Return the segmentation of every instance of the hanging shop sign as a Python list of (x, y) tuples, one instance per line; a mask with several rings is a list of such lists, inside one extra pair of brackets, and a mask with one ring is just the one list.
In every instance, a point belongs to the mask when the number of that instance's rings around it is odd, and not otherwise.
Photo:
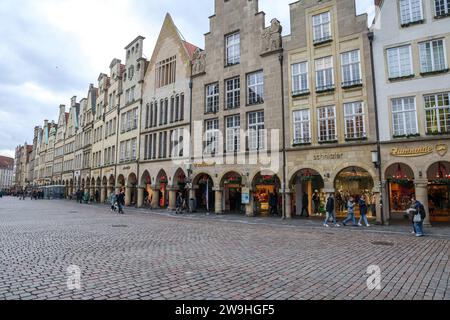
[(397, 157), (418, 157), (428, 155), (434, 152), (434, 147), (432, 146), (421, 146), (423, 147), (407, 148), (403, 147), (393, 148), (391, 151), (391, 155)]
[(250, 202), (250, 189), (248, 188), (242, 188), (242, 193), (241, 191), (242, 198), (241, 200), (242, 204), (249, 204)]

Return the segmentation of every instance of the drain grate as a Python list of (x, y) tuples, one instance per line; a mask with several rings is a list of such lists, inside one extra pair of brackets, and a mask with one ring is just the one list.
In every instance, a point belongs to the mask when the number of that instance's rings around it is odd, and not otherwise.
[(378, 246), (394, 246), (394, 243), (390, 242), (382, 241), (375, 241), (377, 242), (372, 242), (373, 245)]
[(69, 211), (69, 213), (73, 214), (78, 213), (78, 211)]
[(112, 225), (113, 228), (126, 228), (129, 226), (125, 225)]

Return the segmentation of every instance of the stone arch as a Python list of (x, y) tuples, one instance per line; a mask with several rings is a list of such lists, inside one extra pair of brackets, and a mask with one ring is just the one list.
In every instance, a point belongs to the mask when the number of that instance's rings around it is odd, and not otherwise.
[(384, 173), (386, 181), (387, 206), (388, 212), (391, 219), (402, 219), (404, 212), (410, 207), (412, 198), (415, 197), (416, 191), (414, 182), (416, 177), (414, 169), (408, 164), (401, 162), (394, 162), (387, 167)]
[(213, 176), (208, 173), (203, 172), (196, 175), (193, 180), (193, 185), (195, 192), (196, 205), (196, 209), (203, 211), (207, 211), (211, 212), (214, 211), (215, 205), (215, 196), (214, 187), (217, 185), (212, 177)]
[(173, 186), (176, 188), (181, 184), (186, 184), (187, 180), (187, 175), (183, 169), (182, 168), (178, 168), (173, 175), (172, 182)]
[(168, 180), (168, 176), (165, 170), (163, 169), (161, 169), (157, 175), (156, 177), (155, 184), (157, 188), (159, 188), (162, 182), (163, 183), (167, 184), (169, 182)]
[(247, 186), (248, 184), (248, 180), (247, 176), (240, 172), (236, 170), (225, 171), (222, 175), (220, 175), (218, 179), (219, 183), (219, 186), (222, 187), (224, 186), (224, 181), (225, 183), (230, 174), (238, 175), (241, 179), (240, 184), (244, 186)]
[(428, 198), (428, 207), (430, 215), (430, 220), (433, 222), (450, 222), (450, 161), (439, 161), (430, 165), (427, 170), (428, 188), (427, 192)]
[(219, 185), (221, 189), (223, 200), (223, 208), (225, 212), (236, 212), (241, 213), (245, 211), (242, 201), (242, 186), (247, 186), (247, 181), (242, 174), (236, 171), (228, 171), (219, 178), (220, 183)]
[(400, 163), (403, 166), (411, 172), (412, 172), (413, 179), (419, 176), (419, 167), (414, 163), (410, 162), (406, 163), (401, 161), (397, 160), (392, 160), (384, 164), (383, 166), (385, 169), (383, 172), (384, 177), (384, 181), (389, 179), (389, 177), (386, 173), (388, 172), (388, 170)]
[(138, 181), (135, 173), (130, 173), (128, 176), (127, 181), (126, 179), (127, 185), (127, 186), (132, 187), (138, 186), (137, 185), (137, 183)]
[(151, 176), (148, 170), (145, 170), (142, 175), (140, 181), (140, 187), (146, 187), (146, 185), (152, 185)]
[[(270, 215), (272, 210), (275, 210), (274, 214), (281, 212), (281, 208), (279, 207), (280, 199), (283, 196), (280, 194), (281, 184), (281, 180), (277, 174), (268, 170), (263, 171), (259, 171), (256, 175), (254, 175), (251, 181), (251, 187), (253, 191), (253, 195), (256, 202), (256, 212), (253, 214), (258, 214), (262, 216), (266, 216)], [(277, 203), (273, 206), (269, 205), (272, 203)]]
[(374, 181), (378, 181), (377, 174), (374, 168), (370, 166), (369, 165), (368, 167), (366, 163), (356, 162), (348, 162), (338, 165), (340, 166), (335, 167), (333, 172), (329, 180), (334, 186), (336, 179), (345, 169), (354, 167), (363, 169), (364, 170), (368, 172)]
[(124, 188), (126, 186), (126, 182), (125, 177), (121, 174), (120, 174), (117, 179), (117, 187), (122, 188)]
[(289, 174), (287, 188), (290, 190), (291, 194), (290, 212), (293, 213), (293, 216), (304, 214), (304, 208), (306, 208), (309, 215), (314, 214), (319, 215), (317, 214), (323, 213), (322, 206), (325, 199), (324, 188), (325, 190), (325, 182), (320, 172), (314, 169), (308, 168), (297, 168), (297, 170)]

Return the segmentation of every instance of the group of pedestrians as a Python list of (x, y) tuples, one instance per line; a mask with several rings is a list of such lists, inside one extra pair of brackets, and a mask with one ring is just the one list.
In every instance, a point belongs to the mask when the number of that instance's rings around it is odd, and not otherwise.
[[(352, 222), (352, 225), (362, 227), (364, 222), (366, 227), (370, 227), (367, 217), (368, 211), (368, 206), (365, 194), (359, 198), (357, 205), (353, 197), (349, 197), (347, 204), (348, 214), (346, 219), (341, 224), (346, 227), (349, 222)], [(411, 216), (413, 229), (412, 233), (421, 238), (424, 235), (423, 224), (427, 216), (424, 205), (416, 199), (412, 197), (411, 202), (411, 207), (406, 211)], [(324, 227), (329, 227), (329, 221), (331, 220), (336, 227), (340, 227), (340, 224), (337, 222), (335, 210), (336, 202), (333, 193), (330, 193), (327, 199), (326, 206), (326, 217), (324, 223)], [(360, 218), (358, 223), (356, 222), (355, 209), (358, 204), (360, 213)]]
[[(368, 206), (364, 195), (360, 197), (357, 205), (354, 198), (350, 197), (347, 204), (348, 214), (346, 219), (342, 223), (343, 226), (347, 226), (347, 224), (351, 221), (354, 226), (358, 226), (362, 227), (364, 222), (366, 227), (370, 227), (367, 217), (368, 211)], [(324, 223), (324, 227), (329, 227), (329, 222), (331, 218), (333, 223), (337, 228), (341, 225), (337, 222), (335, 210), (336, 202), (333, 193), (330, 193), (327, 199), (326, 206), (326, 217)], [(355, 206), (358, 205), (360, 210), (360, 219), (358, 223), (356, 222), (355, 211)]]
[(110, 197), (111, 211), (116, 212), (118, 211), (119, 214), (124, 214), (123, 208), (125, 205), (125, 195), (123, 190), (120, 190), (120, 191), (116, 193), (112, 193)]

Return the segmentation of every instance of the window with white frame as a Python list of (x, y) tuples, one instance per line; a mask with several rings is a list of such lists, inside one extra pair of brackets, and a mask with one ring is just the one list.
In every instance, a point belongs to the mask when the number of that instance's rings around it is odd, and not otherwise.
[(309, 92), (308, 73), (308, 62), (302, 62), (300, 63), (292, 64), (292, 94), (295, 95), (301, 94)]
[(330, 12), (326, 12), (321, 14), (312, 17), (313, 21), (313, 39), (314, 43), (319, 43), (330, 40), (331, 38), (331, 14)]
[(205, 136), (206, 140), (205, 142), (206, 146), (205, 149), (205, 153), (208, 155), (212, 155), (217, 153), (218, 151), (219, 129), (219, 120), (217, 119), (212, 119), (214, 120), (209, 120), (205, 121)]
[(408, 25), (415, 22), (422, 21), (423, 19), (423, 15), (422, 0), (400, 0), (399, 4), (400, 8), (400, 15), (401, 25), (403, 26)]
[(399, 47), (387, 49), (388, 68), (389, 74), (389, 78), (392, 79), (406, 77), (413, 75), (412, 59), (411, 46), (409, 45)]
[(226, 36), (226, 65), (232, 65), (240, 63), (240, 35), (239, 33), (235, 33), (230, 35)]
[(344, 104), (344, 110), (345, 132), (345, 139), (361, 139), (366, 137), (366, 134), (364, 120), (364, 108), (362, 102), (353, 102)]
[(362, 84), (361, 73), (360, 50), (355, 50), (341, 54), (342, 76), (342, 86), (345, 87), (357, 85)]
[(219, 111), (219, 85), (220, 84), (217, 83), (206, 86), (206, 113), (214, 113)]
[(266, 133), (264, 119), (264, 111), (259, 111), (257, 112), (252, 112), (248, 114), (248, 147), (249, 151), (262, 150), (266, 149), (266, 137), (265, 139)]
[(293, 111), (293, 121), (294, 139), (293, 144), (306, 144), (311, 143), (311, 137), (310, 114), (310, 109), (303, 109), (305, 110)]
[(247, 100), (248, 105), (258, 104), (264, 102), (264, 75), (263, 71), (259, 71), (259, 72), (252, 73), (247, 75), (247, 88), (248, 86), (247, 96), (248, 102)]
[(334, 82), (333, 61), (332, 56), (321, 58), (315, 61), (316, 73), (316, 90), (320, 92), (320, 91), (324, 91), (334, 89)]
[(444, 44), (444, 40), (440, 39), (439, 40), (435, 40), (424, 42), (419, 44), (420, 58), (421, 69), (421, 73), (426, 73), (440, 71), (447, 69), (445, 53)]
[(425, 102), (426, 122), (426, 128), (427, 134), (450, 133), (450, 92), (428, 95), (424, 97)]
[(336, 110), (335, 106), (329, 106), (327, 107), (318, 108), (318, 132), (319, 142), (333, 142), (337, 140), (336, 125)]
[(393, 133), (394, 137), (400, 137), (405, 136), (414, 135), (418, 134), (417, 115), (416, 110), (416, 102), (414, 97), (406, 97), (404, 98), (400, 98), (392, 99), (392, 106), (393, 128)]
[(239, 152), (240, 150), (240, 117), (239, 115), (235, 115), (226, 118), (226, 151), (231, 153), (232, 152)]
[(436, 17), (441, 17), (450, 16), (450, 0), (435, 0), (435, 11)]
[(226, 90), (226, 108), (228, 109), (232, 109), (236, 108), (240, 106), (240, 79), (241, 78), (237, 77), (232, 79), (226, 80), (225, 84)]

